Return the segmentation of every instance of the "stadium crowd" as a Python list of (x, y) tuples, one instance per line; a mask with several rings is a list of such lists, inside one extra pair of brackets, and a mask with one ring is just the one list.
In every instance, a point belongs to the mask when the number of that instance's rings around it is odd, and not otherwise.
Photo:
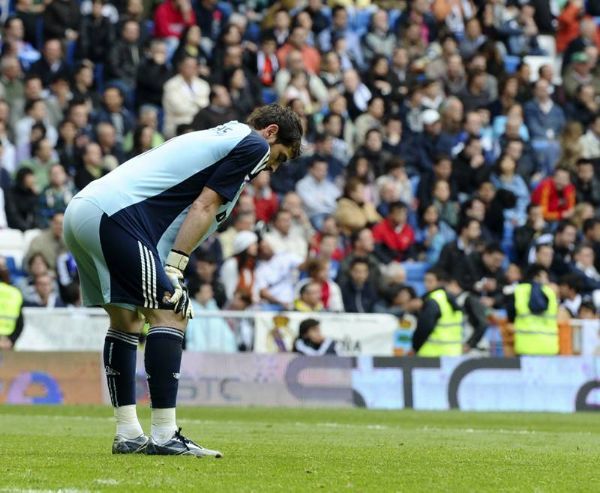
[[(78, 305), (77, 269), (61, 238), (63, 211), (76, 192), (120, 164), (182, 133), (209, 128), (234, 119), (243, 120), (257, 105), (278, 101), (300, 113), (305, 130), (303, 155), (271, 176), (265, 171), (246, 189), (230, 221), (195, 253), (187, 274), (196, 312), (255, 307), (278, 310), (404, 313), (421, 310), (425, 267), (437, 266), (482, 310), (506, 309), (507, 288), (526, 278), (529, 268), (543, 266), (558, 289), (562, 307), (571, 317), (595, 317), (600, 307), (600, 71), (600, 31), (593, 16), (600, 15), (600, 1), (572, 1), (372, 0), (259, 0), (220, 2), (213, 0), (17, 1), (12, 12), (4, 18), (0, 58), (0, 229), (39, 230), (24, 253), (22, 269), (7, 257), (2, 261), (30, 307)], [(409, 274), (419, 268), (421, 273), (415, 280)]]

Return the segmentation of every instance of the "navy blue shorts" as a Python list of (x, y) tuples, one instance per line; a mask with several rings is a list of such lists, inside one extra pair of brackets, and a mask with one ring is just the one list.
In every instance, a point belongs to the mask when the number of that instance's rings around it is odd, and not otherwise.
[(99, 306), (112, 304), (133, 310), (137, 307), (159, 309), (172, 309), (170, 305), (164, 303), (163, 298), (172, 294), (173, 288), (164, 271), (156, 246), (142, 235), (115, 221), (93, 203), (83, 198), (78, 198), (71, 201), (65, 214), (64, 229), (64, 238), (76, 261), (80, 277), (83, 302), (85, 306)]

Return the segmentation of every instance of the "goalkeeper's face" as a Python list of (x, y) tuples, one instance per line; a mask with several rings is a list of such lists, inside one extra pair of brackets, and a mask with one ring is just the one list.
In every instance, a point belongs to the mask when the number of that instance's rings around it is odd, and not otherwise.
[(290, 147), (280, 143), (275, 143), (270, 145), (270, 155), (269, 160), (267, 164), (267, 168), (274, 172), (284, 163), (290, 159), (292, 154), (292, 151)]

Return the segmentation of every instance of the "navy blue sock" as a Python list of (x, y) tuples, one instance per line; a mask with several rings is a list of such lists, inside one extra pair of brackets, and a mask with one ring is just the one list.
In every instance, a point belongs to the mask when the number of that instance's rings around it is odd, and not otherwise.
[(119, 407), (136, 403), (136, 381), (135, 377), (136, 367), (136, 357), (139, 338), (139, 335), (119, 331), (109, 328), (105, 340), (103, 357), (109, 392), (113, 407)]
[(151, 407), (155, 409), (175, 408), (183, 347), (184, 332), (168, 327), (151, 327), (148, 332), (145, 349), (145, 367), (147, 375), (151, 403)]

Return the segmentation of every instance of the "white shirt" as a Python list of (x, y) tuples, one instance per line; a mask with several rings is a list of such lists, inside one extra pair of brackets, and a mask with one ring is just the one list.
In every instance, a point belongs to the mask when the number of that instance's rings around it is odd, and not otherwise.
[(297, 267), (303, 262), (303, 258), (292, 253), (285, 252), (276, 254), (269, 260), (260, 262), (256, 268), (254, 285), (255, 297), (259, 299), (259, 294), (262, 289), (267, 289), (272, 296), (282, 303), (293, 303), (295, 294), (294, 287), (298, 277)]

